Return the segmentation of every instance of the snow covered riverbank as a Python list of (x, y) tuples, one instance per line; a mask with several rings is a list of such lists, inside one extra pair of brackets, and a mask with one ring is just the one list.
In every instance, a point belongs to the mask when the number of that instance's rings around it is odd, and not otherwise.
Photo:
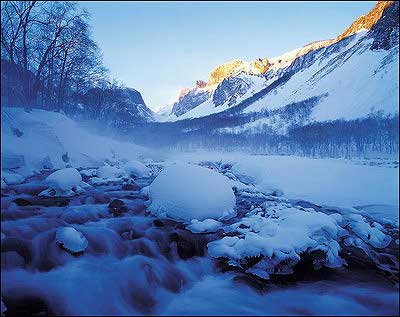
[[(235, 172), (252, 176), (258, 189), (262, 191), (270, 191), (276, 189), (282, 190), (285, 197), (293, 199), (300, 199), (327, 206), (348, 207), (370, 206), (368, 208), (377, 217), (383, 217), (398, 223), (399, 198), (398, 194), (399, 188), (399, 178), (398, 159), (392, 160), (375, 160), (386, 165), (361, 165), (359, 160), (298, 157), (300, 156), (252, 155), (240, 153), (227, 153), (205, 152), (200, 151), (188, 153), (171, 153), (170, 160), (193, 162), (200, 162), (204, 160), (222, 161), (231, 163)], [(387, 164), (394, 161), (398, 164)]]

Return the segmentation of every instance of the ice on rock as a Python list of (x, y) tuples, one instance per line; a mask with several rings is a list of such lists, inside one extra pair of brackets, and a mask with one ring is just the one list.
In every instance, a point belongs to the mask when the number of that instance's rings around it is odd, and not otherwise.
[(106, 165), (101, 167), (97, 170), (95, 175), (97, 175), (97, 176), (90, 178), (89, 183), (92, 185), (103, 185), (113, 183), (122, 183), (123, 181), (123, 176), (125, 176), (125, 172), (121, 169), (115, 166)]
[(66, 169), (61, 169), (53, 173), (46, 178), (46, 181), (49, 186), (49, 189), (42, 191), (38, 196), (72, 196), (81, 191), (82, 190), (80, 186), (82, 182), (81, 174), (74, 168), (64, 168)]
[[(224, 229), (233, 232), (237, 232), (238, 236), (231, 237), (227, 236), (208, 244), (209, 253), (214, 257), (225, 257), (240, 264), (247, 257), (264, 257), (266, 262), (262, 264), (269, 267), (269, 273), (280, 274), (291, 274), (291, 269), (300, 259), (300, 255), (305, 252), (322, 251), (326, 256), (321, 265), (332, 267), (342, 266), (343, 261), (338, 255), (340, 248), (337, 242), (338, 226), (335, 219), (323, 213), (306, 211), (292, 207), (275, 210), (274, 214), (266, 217), (257, 214), (246, 217)], [(250, 273), (258, 272), (261, 267), (257, 267)]]
[(117, 178), (123, 176), (124, 172), (120, 169), (114, 166), (111, 166), (107, 165), (100, 167), (97, 171), (97, 177), (104, 179), (113, 178)]
[(11, 172), (7, 172), (2, 170), (1, 173), (1, 179), (8, 185), (20, 184), (21, 183), (25, 181), (24, 177), (16, 173)]
[(92, 177), (97, 175), (97, 170), (95, 169), (85, 169), (80, 171), (81, 175), (88, 177)]
[(146, 167), (147, 166), (141, 163), (142, 162), (134, 161), (128, 161), (123, 167), (128, 176), (133, 177), (140, 177), (138, 178), (144, 177), (148, 177), (150, 174), (150, 169)]
[(150, 186), (149, 191), (151, 202), (149, 209), (153, 214), (161, 216), (167, 216), (178, 219), (189, 220), (195, 219), (202, 220), (209, 218), (215, 219), (226, 218), (234, 215), (236, 200), (228, 179), (219, 173), (212, 170), (195, 165), (189, 164), (173, 164), (166, 168), (158, 175)]
[(81, 252), (85, 250), (88, 246), (88, 242), (84, 235), (82, 233), (71, 227), (61, 227), (63, 228), (58, 228), (56, 232), (56, 241), (61, 244), (64, 248), (73, 253)]
[(366, 243), (376, 248), (384, 248), (388, 246), (392, 240), (391, 237), (382, 232), (383, 227), (376, 223), (376, 225), (372, 226), (367, 222), (365, 218), (358, 214), (351, 214), (344, 217), (344, 218), (353, 232), (355, 234), (359, 237)]
[(210, 232), (214, 232), (218, 230), (218, 229), (222, 227), (222, 223), (213, 219), (206, 219), (202, 221), (196, 220), (198, 219), (193, 219), (190, 225), (186, 226), (186, 230), (187, 229), (194, 233)]
[(140, 191), (141, 195), (142, 193), (143, 195), (148, 197), (149, 195), (149, 189), (150, 187), (148, 186), (143, 187)]

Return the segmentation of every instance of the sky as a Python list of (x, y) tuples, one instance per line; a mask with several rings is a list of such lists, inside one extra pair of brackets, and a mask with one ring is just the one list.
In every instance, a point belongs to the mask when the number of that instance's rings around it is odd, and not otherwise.
[(80, 3), (91, 15), (92, 34), (102, 50), (105, 64), (109, 69), (112, 77), (139, 91), (148, 107), (155, 110), (174, 101), (182, 88), (194, 86), (196, 80), (201, 79), (207, 81), (210, 73), (217, 65), (236, 59), (249, 61), (258, 58), (277, 56), (311, 42), (335, 37), (345, 30), (358, 16), (368, 13), (376, 3), (372, 1), (336, 2), (166, 2), (89, 1)]

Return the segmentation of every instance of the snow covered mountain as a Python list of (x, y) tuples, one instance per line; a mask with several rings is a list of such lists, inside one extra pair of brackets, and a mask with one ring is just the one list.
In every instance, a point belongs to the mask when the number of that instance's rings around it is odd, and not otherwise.
[[(278, 57), (261, 59), (250, 62), (235, 60), (219, 66), (212, 72), (206, 85), (188, 90), (185, 95), (176, 101), (167, 120), (172, 121), (187, 119), (200, 118), (224, 112), (238, 116), (282, 109), (291, 104), (314, 98), (319, 100), (313, 105), (309, 114), (303, 118), (301, 124), (339, 119), (351, 120), (365, 117), (371, 113), (381, 111), (387, 114), (398, 114), (398, 72), (399, 68), (398, 57), (399, 3), (392, 1), (379, 1), (369, 13), (357, 19), (341, 34), (336, 38), (312, 43)], [(256, 120), (217, 131), (233, 133), (265, 129), (266, 125), (280, 133), (287, 133), (287, 128), (293, 124), (290, 120), (274, 118), (259, 115)]]

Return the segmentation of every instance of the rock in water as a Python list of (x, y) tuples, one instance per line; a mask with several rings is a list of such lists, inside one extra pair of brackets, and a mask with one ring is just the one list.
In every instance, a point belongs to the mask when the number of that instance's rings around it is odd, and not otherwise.
[(71, 227), (61, 227), (63, 228), (58, 228), (56, 232), (56, 240), (63, 248), (72, 253), (75, 253), (82, 252), (86, 249), (88, 245), (88, 241), (87, 240), (82, 233)]
[[(49, 186), (49, 190), (45, 190), (38, 195), (44, 196), (73, 196), (80, 189), (80, 185), (82, 180), (80, 173), (74, 168), (64, 168), (66, 169), (61, 169), (53, 173), (47, 177), (46, 181)], [(51, 195), (50, 190), (55, 191), (54, 195)]]
[(168, 167), (159, 174), (150, 186), (149, 191), (151, 202), (149, 209), (153, 214), (161, 216), (167, 216), (178, 219), (189, 220), (195, 219), (202, 220), (209, 218), (214, 219), (227, 218), (234, 215), (236, 200), (228, 179), (219, 173), (212, 170), (195, 165), (189, 164), (176, 164)]
[(113, 215), (115, 217), (117, 217), (128, 211), (128, 209), (124, 202), (122, 200), (118, 199), (114, 199), (109, 205), (108, 207), (109, 213)]
[(137, 161), (130, 161), (125, 164), (124, 168), (129, 177), (148, 177), (150, 173), (150, 169), (148, 168), (143, 164)]

